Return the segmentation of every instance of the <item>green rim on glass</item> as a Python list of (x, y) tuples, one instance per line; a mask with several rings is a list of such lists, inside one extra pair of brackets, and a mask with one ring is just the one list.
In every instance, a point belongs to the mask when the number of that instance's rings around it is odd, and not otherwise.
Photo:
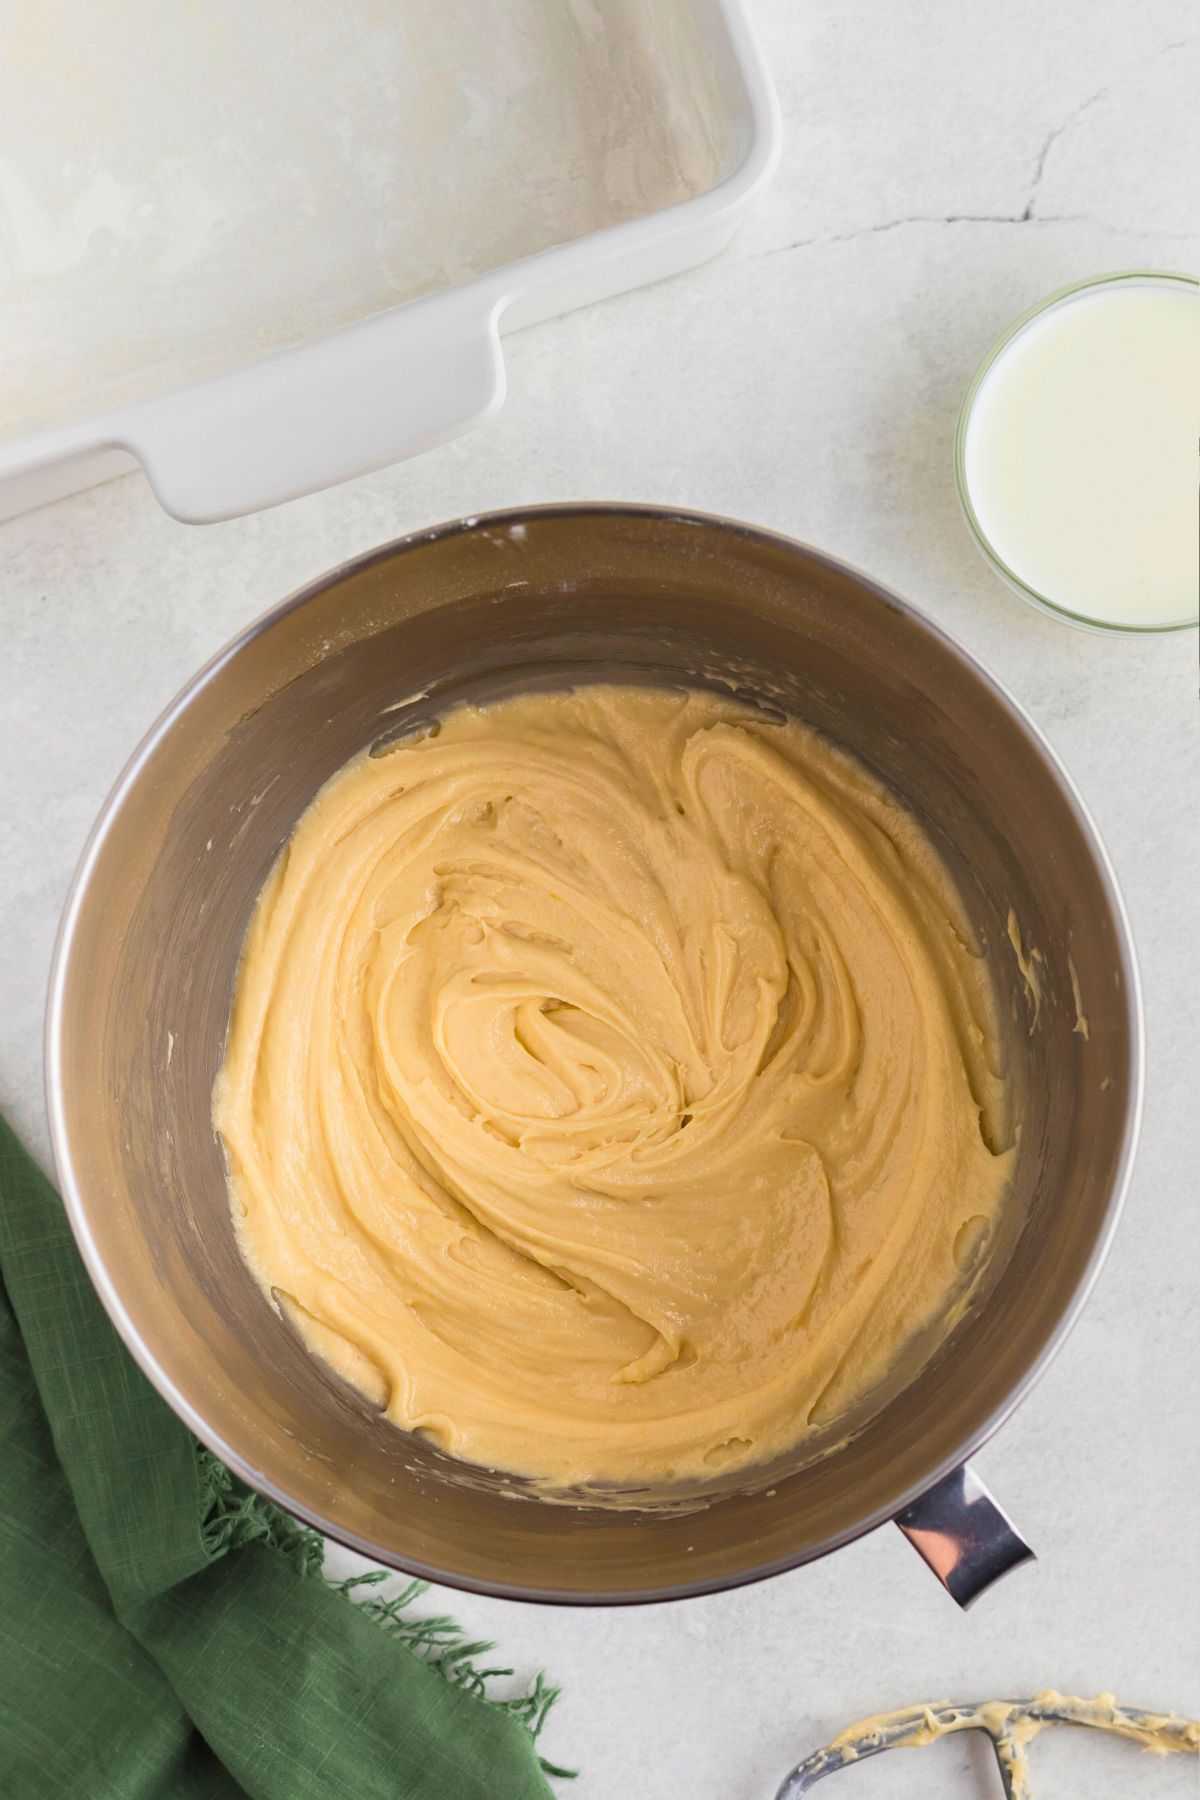
[(1159, 624), (1130, 624), (1107, 621), (1066, 608), (1030, 586), (1002, 558), (984, 530), (972, 504), (965, 469), (966, 438), (977, 396), (986, 378), (1010, 343), (1039, 317), (1083, 293), (1115, 285), (1169, 285), (1200, 292), (1200, 278), (1171, 270), (1126, 270), (1080, 280), (1053, 293), (1027, 310), (994, 342), (977, 369), (966, 392), (958, 417), (955, 439), (955, 477), (959, 501), (977, 547), (990, 567), (1015, 593), (1045, 613), (1086, 631), (1115, 635), (1142, 635), (1166, 633), (1197, 628), (1198, 619), (1194, 616)]

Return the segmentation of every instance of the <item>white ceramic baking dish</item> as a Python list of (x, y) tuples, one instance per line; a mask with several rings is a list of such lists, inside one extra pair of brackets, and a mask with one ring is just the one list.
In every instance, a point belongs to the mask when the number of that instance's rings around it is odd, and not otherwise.
[[(78, 154), (62, 157), (58, 190), (49, 158), (27, 143), (34, 187), (0, 189), (0, 226), (7, 210), (21, 327), (60, 389), (50, 423), (31, 410), (0, 448), (0, 518), (141, 465), (164, 508), (181, 520), (203, 522), (249, 513), (406, 458), (462, 433), (500, 406), (506, 388), (501, 333), (682, 270), (719, 251), (775, 167), (780, 133), (777, 103), (740, 0), (522, 0), (501, 16), (471, 0), (414, 1), (385, 18), (359, 7), (367, 34), (332, 43), (326, 9), (310, 3), (293, 64), (283, 69), (242, 42), (232, 54), (200, 11), (189, 14), (193, 41), (180, 38), (176, 11), (133, 0), (139, 30), (161, 34), (144, 56), (138, 104), (116, 84), (94, 126), (107, 151), (140, 129), (154, 161), (153, 175), (131, 178), (125, 165), (80, 168), (94, 147), (74, 100), (97, 87), (85, 66), (80, 87), (57, 96)], [(294, 208), (295, 183), (314, 179), (304, 162), (306, 122), (294, 95), (339, 59), (354, 59), (358, 88), (343, 102), (342, 137), (358, 132), (364, 103), (379, 108), (372, 143), (347, 142), (345, 186), (311, 208), (321, 227), (306, 238), (296, 210), (240, 223), (242, 264), (211, 265), (237, 237), (210, 188), (193, 199), (196, 166), (228, 182), (230, 162), (258, 154)], [(393, 180), (403, 219), (379, 188), (383, 234), (394, 220), (393, 264), (451, 216), (460, 242), (385, 288), (353, 285), (375, 259), (355, 248), (353, 208), (371, 202), (369, 176), (397, 154), (388, 132), (410, 134)], [(294, 288), (279, 287), (270, 328), (258, 326), (237, 267), (258, 279), (275, 257)], [(213, 112), (212, 139), (187, 112), (207, 74), (217, 96), (232, 91), (242, 110), (230, 125)], [(344, 259), (326, 298), (302, 262), (333, 241)], [(34, 71), (60, 67), (61, 36), (22, 53)], [(208, 308), (204, 354), (187, 354), (197, 296)], [(508, 31), (509, 75), (497, 74), (493, 30)], [(70, 258), (79, 313), (58, 306)], [(47, 110), (35, 93), (24, 114), (35, 138)], [(574, 70), (580, 94), (552, 92), (558, 69)], [(558, 129), (568, 141), (556, 166), (545, 133)], [(662, 142), (672, 181), (657, 178), (653, 145)], [(487, 242), (472, 260), (461, 241), (482, 228)], [(23, 90), (14, 87), (5, 107), (14, 133)], [(114, 332), (111, 322), (127, 298), (135, 322)], [(273, 137), (246, 115), (270, 105)], [(661, 116), (650, 133), (635, 113), (657, 105)], [(562, 197), (587, 192), (592, 202), (564, 213)], [(599, 166), (587, 167), (588, 130), (603, 152)], [(492, 185), (464, 196), (464, 170)], [(192, 268), (189, 312), (175, 275)], [(416, 82), (413, 54), (434, 57)], [(533, 87), (522, 58), (541, 58)], [(438, 62), (450, 26), (457, 50)], [(27, 34), (41, 28), (31, 0)], [(271, 6), (251, 17), (264, 32)], [(114, 96), (122, 128), (110, 131)], [(387, 81), (389, 55), (401, 75)]]

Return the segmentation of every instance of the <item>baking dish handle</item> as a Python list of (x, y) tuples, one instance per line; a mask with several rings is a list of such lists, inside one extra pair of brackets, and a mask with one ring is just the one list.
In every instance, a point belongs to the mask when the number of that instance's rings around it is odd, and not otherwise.
[(966, 1609), (999, 1578), (1025, 1562), (1037, 1559), (969, 1464), (952, 1471), (896, 1517), (896, 1523), (958, 1604)]
[(502, 403), (505, 384), (496, 307), (478, 294), (464, 291), (413, 302), (230, 374), (136, 407), (122, 416), (118, 441), (139, 459), (162, 506), (181, 521), (202, 523), (245, 514), (303, 495), (416, 454), (463, 433)]

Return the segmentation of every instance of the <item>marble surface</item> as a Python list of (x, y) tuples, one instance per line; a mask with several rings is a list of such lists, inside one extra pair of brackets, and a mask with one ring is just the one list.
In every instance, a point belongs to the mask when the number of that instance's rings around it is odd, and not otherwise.
[[(0, 527), (4, 664), (0, 687), (0, 1103), (44, 1155), (39, 1043), (46, 972), (62, 894), (91, 819), (135, 739), (197, 665), (251, 617), (324, 567), (414, 526), (498, 505), (573, 497), (660, 500), (740, 515), (809, 539), (869, 569), (928, 610), (991, 666), (1048, 732), (1093, 808), (1124, 884), (1142, 960), (1149, 1025), (1149, 1079), (1143, 1144), (1123, 1230), (1083, 1322), (1036, 1391), (977, 1462), (1041, 1555), (962, 1617), (890, 1527), (816, 1566), (747, 1590), (670, 1607), (587, 1614), (453, 1596), (453, 1610), (521, 1672), (546, 1665), (565, 1690), (545, 1737), (548, 1754), (581, 1767), (576, 1800), (761, 1800), (794, 1760), (860, 1714), (924, 1698), (1112, 1688), (1128, 1702), (1196, 1710), (1198, 1654), (1196, 1231), (1198, 967), (1194, 949), (1200, 844), (1182, 809), (1198, 790), (1193, 636), (1123, 641), (1076, 634), (1025, 608), (985, 571), (958, 516), (949, 456), (956, 405), (978, 358), (1009, 319), (1046, 291), (1104, 268), (1196, 265), (1200, 37), (1187, 0), (1011, 0), (1003, 7), (949, 0), (757, 0), (753, 10), (780, 89), (788, 136), (779, 179), (725, 256), (700, 270), (509, 339), (510, 397), (502, 414), (475, 435), (409, 464), (259, 517), (198, 531), (169, 521), (133, 476)], [(1126, 1747), (1059, 1741), (1041, 1749), (1042, 1791), (1107, 1799), (1194, 1793), (1194, 1769), (1139, 1761)], [(861, 1800), (918, 1791), (935, 1800), (996, 1793), (995, 1776), (963, 1741), (846, 1775)]]

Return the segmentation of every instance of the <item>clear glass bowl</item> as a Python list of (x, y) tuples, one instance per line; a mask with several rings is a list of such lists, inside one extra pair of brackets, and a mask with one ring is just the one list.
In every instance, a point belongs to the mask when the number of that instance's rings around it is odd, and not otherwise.
[(970, 496), (965, 463), (966, 442), (976, 399), (993, 367), (1014, 339), (1043, 315), (1071, 301), (1083, 293), (1117, 285), (1163, 285), (1200, 291), (1200, 279), (1184, 273), (1159, 270), (1127, 270), (1081, 280), (1055, 292), (1023, 313), (990, 348), (977, 369), (965, 395), (958, 418), (955, 441), (955, 478), (960, 505), (978, 549), (991, 568), (1016, 594), (1040, 610), (1079, 629), (1106, 635), (1142, 635), (1195, 629), (1199, 621), (1195, 615), (1166, 623), (1138, 624), (1103, 620), (1070, 610), (1031, 587), (1005, 562), (981, 525)]

